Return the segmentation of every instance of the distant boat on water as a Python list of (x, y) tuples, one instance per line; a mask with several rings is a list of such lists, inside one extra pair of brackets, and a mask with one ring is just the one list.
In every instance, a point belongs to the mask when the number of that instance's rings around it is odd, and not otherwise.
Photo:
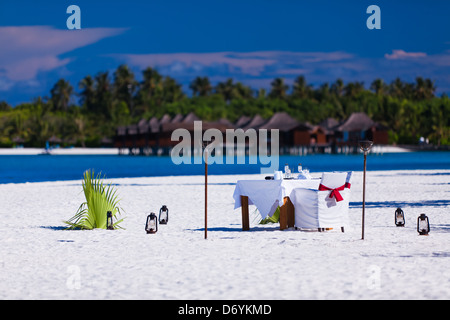
[(51, 150), (47, 149), (45, 149), (40, 153), (37, 155), (52, 155)]
[(44, 150), (40, 153), (38, 154), (41, 155), (51, 155), (51, 146), (50, 148), (49, 143), (50, 142), (46, 141), (46, 146)]

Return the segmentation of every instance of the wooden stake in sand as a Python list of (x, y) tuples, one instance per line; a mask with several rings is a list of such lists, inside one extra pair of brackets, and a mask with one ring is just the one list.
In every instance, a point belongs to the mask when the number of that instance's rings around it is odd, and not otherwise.
[[(207, 196), (208, 178), (208, 155), (209, 151), (212, 146), (206, 141), (203, 141), (202, 144), (204, 152), (205, 168), (205, 239), (207, 239)], [(216, 138), (212, 137), (211, 136), (210, 142), (214, 142)]]
[(370, 150), (373, 144), (373, 141), (365, 140), (363, 141), (359, 141), (359, 144), (360, 148), (364, 153), (364, 162), (363, 183), (363, 200), (362, 221), (362, 240), (364, 240), (364, 235), (365, 215), (365, 190), (366, 170), (366, 160), (368, 151)]
[(206, 240), (207, 238), (207, 187), (208, 183), (207, 179), (208, 173), (208, 150), (205, 146), (204, 152), (205, 162), (205, 234), (204, 236)]

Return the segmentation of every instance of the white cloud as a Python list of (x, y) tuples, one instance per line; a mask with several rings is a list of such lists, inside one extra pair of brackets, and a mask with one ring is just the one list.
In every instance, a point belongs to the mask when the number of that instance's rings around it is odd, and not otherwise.
[(197, 76), (208, 76), (212, 83), (232, 78), (236, 81), (240, 81), (255, 88), (262, 87), (269, 88), (272, 80), (277, 77), (285, 78), (286, 83), (291, 84), (298, 75), (305, 75), (307, 81), (315, 85), (319, 85), (325, 82), (332, 82), (341, 77), (345, 82), (352, 81), (363, 81), (367, 88), (374, 79), (381, 78), (389, 82), (399, 77), (405, 81), (413, 81), (419, 76), (434, 79), (439, 91), (449, 86), (450, 51), (436, 54), (429, 54), (422, 52), (407, 52), (403, 50), (393, 50), (391, 54), (377, 57), (363, 57), (343, 51), (325, 52), (260, 51), (250, 52), (179, 53), (159, 54), (131, 54), (109, 55), (122, 63), (127, 63), (137, 71), (142, 70), (150, 66), (158, 69), (161, 74), (174, 77), (186, 86)]
[[(229, 52), (195, 53), (139, 54), (124, 54), (110, 55), (121, 61), (123, 61), (133, 67), (137, 67), (142, 70), (150, 66), (158, 69), (162, 72), (167, 72), (173, 76), (182, 76), (191, 77), (204, 74), (212, 76), (220, 73), (224, 77), (251, 77), (270, 76), (297, 75), (310, 73), (321, 65), (327, 63), (333, 64), (344, 62), (351, 66), (354, 55), (344, 52), (302, 52), (280, 51), (256, 51), (254, 52)], [(357, 65), (350, 68), (357, 68)]]
[(412, 58), (422, 58), (427, 57), (427, 54), (422, 52), (406, 52), (403, 50), (394, 50), (393, 49), (392, 54), (385, 54), (385, 58), (391, 60), (407, 59)]
[[(73, 59), (67, 58), (61, 58), (60, 55), (97, 42), (102, 39), (123, 33), (126, 29), (100, 28), (89, 28), (78, 30), (65, 30), (57, 29), (47, 26), (9, 26), (5, 27), (0, 27), (0, 66), (2, 81), (4, 83), (14, 83), (20, 81), (34, 80), (39, 72), (52, 70), (68, 64)], [(2, 87), (9, 87), (5, 85)]]
[(215, 53), (179, 53), (157, 54), (131, 54), (117, 55), (118, 58), (125, 59), (130, 65), (137, 66), (143, 69), (150, 66), (168, 67), (166, 66), (176, 65), (179, 71), (191, 69), (198, 71), (204, 68), (216, 68), (220, 66), (226, 65), (229, 69), (234, 70), (238, 69), (245, 73), (252, 75), (258, 75), (268, 65), (275, 63), (276, 61), (270, 58), (252, 57), (248, 58), (240, 55), (240, 53), (230, 52), (219, 52)]

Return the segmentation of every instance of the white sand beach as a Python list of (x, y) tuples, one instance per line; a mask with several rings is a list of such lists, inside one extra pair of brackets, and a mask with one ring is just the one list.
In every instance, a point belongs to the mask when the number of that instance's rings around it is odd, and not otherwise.
[[(115, 155), (119, 154), (119, 150), (116, 148), (55, 148), (51, 150), (51, 154), (54, 155)], [(36, 155), (43, 154), (46, 150), (43, 148), (0, 148), (0, 155)]]
[[(74, 147), (72, 148), (55, 148), (50, 151), (52, 155), (119, 155), (119, 148), (86, 148)], [(0, 148), (0, 155), (37, 155), (41, 154), (45, 152), (45, 148)], [(371, 152), (376, 154), (389, 153), (397, 153), (410, 152), (411, 150), (401, 147), (385, 145), (375, 145)], [(128, 154), (128, 150), (126, 149), (122, 150), (122, 154)]]
[[(261, 226), (251, 224), (251, 231), (241, 232), (241, 209), (235, 210), (232, 196), (236, 180), (264, 178), (260, 175), (209, 176), (208, 239), (204, 240), (204, 188), (202, 176), (110, 179), (118, 188), (126, 218), (122, 224), (125, 230), (66, 231), (62, 221), (71, 218), (84, 200), (80, 181), (67, 181), (0, 185), (2, 204), (0, 208), (0, 299), (292, 299), (450, 299), (450, 170), (418, 170), (414, 171), (375, 171), (367, 173), (365, 240), (361, 240), (362, 172), (356, 172), (353, 180), (349, 215), (351, 228), (345, 232), (305, 232), (292, 229), (280, 231), (277, 224)], [(158, 213), (163, 203), (169, 207), (169, 224), (160, 226), (157, 234), (149, 235), (144, 231), (146, 215), (151, 211)], [(417, 217), (422, 213), (428, 214), (432, 232), (427, 236), (419, 236), (416, 230)], [(394, 225), (394, 210), (400, 205), (406, 214), (406, 226), (400, 229)], [(250, 207), (252, 220), (254, 207)]]

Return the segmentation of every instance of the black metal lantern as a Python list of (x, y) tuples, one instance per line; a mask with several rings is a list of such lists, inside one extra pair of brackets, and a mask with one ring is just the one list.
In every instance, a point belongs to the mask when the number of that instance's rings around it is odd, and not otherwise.
[(158, 230), (158, 223), (156, 214), (152, 212), (147, 217), (145, 229), (148, 235), (149, 234), (153, 234), (157, 232)]
[(106, 224), (107, 230), (114, 230), (113, 220), (112, 216), (112, 212), (110, 211), (107, 212), (107, 217)]
[(159, 223), (162, 224), (167, 224), (169, 219), (169, 211), (166, 205), (163, 205), (160, 210), (159, 213)]
[(428, 217), (424, 214), (423, 213), (418, 217), (417, 224), (417, 230), (420, 236), (421, 235), (428, 235), (428, 234), (430, 230), (429, 221)]
[(405, 219), (403, 210), (401, 208), (397, 208), (395, 212), (395, 225), (398, 227), (404, 227), (405, 225)]
[(367, 154), (370, 149), (371, 149), (373, 145), (373, 141), (369, 140), (361, 140), (363, 141), (359, 141), (358, 143), (361, 150), (362, 152), (363, 150), (364, 154)]

